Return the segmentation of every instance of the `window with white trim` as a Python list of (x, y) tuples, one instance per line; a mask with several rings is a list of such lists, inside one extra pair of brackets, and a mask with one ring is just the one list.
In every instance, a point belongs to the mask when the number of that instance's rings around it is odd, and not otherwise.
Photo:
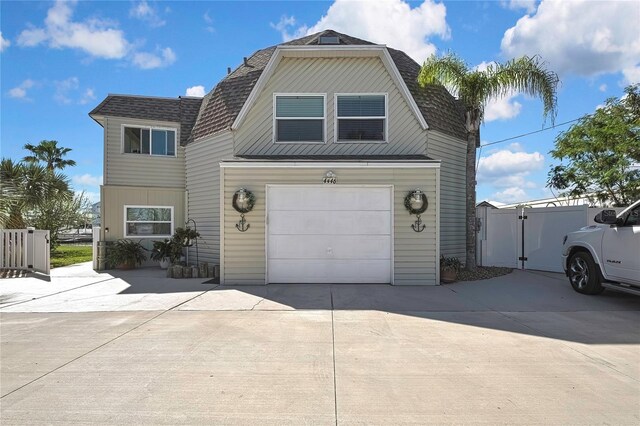
[(325, 99), (324, 95), (275, 95), (274, 108), (275, 106), (274, 121), (274, 138), (276, 142), (302, 142), (323, 143), (325, 139)]
[(174, 218), (173, 214), (174, 210), (172, 206), (125, 206), (125, 219), (124, 228), (126, 237), (135, 237), (139, 238), (152, 237), (169, 237), (173, 234)]
[(373, 95), (337, 95), (336, 100), (337, 142), (357, 142), (361, 141), (380, 142), (386, 141), (387, 109), (387, 98), (385, 94), (377, 94)]
[(176, 129), (171, 129), (148, 127), (143, 127), (123, 126), (123, 153), (141, 154), (163, 156), (176, 156)]

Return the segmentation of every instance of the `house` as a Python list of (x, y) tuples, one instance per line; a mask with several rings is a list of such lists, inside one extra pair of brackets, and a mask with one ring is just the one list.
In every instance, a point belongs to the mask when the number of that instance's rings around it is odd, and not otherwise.
[[(165, 98), (119, 95), (109, 95), (89, 115), (104, 127), (104, 184), (101, 188), (102, 240), (126, 238), (161, 239), (190, 219), (198, 225), (198, 260), (220, 265), (222, 284), (314, 283), (389, 283), (397, 285), (438, 285), (440, 253), (465, 259), (465, 172), (466, 132), (463, 109), (443, 87), (421, 88), (416, 81), (420, 66), (401, 51), (329, 30), (256, 51), (203, 98)], [(404, 203), (423, 200), (426, 210), (420, 215), (410, 214)], [(193, 247), (188, 256), (195, 258)]]

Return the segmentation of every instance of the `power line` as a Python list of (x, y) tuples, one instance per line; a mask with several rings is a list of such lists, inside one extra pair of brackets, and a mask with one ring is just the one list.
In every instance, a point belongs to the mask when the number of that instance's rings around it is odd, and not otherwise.
[(480, 147), (480, 148), (509, 141), (526, 136), (538, 133), (552, 129), (581, 120), (584, 117), (582, 117), (571, 120), (538, 130), (514, 136), (500, 140), (483, 144)]

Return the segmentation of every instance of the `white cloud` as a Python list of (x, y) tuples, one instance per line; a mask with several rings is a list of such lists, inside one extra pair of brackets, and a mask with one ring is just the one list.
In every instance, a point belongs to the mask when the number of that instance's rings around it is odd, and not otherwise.
[(537, 184), (528, 179), (531, 173), (544, 168), (544, 156), (538, 152), (527, 153), (518, 142), (510, 144), (508, 148), (492, 152), (487, 156), (481, 157), (478, 164), (477, 177), (479, 184), (488, 185), (498, 190), (491, 196), (498, 201), (510, 203), (527, 199), (527, 189), (537, 189)]
[(210, 32), (211, 33), (215, 32), (215, 28), (213, 25), (213, 18), (209, 15), (209, 11), (206, 11), (204, 15), (203, 16), (203, 20), (205, 21), (206, 25), (205, 27), (206, 31)]
[(34, 81), (30, 79), (25, 79), (20, 85), (13, 88), (8, 91), (8, 95), (13, 98), (17, 99), (28, 100), (32, 100), (27, 97), (28, 93), (27, 91), (35, 85)]
[(204, 97), (205, 95), (205, 90), (204, 86), (200, 85), (196, 86), (193, 86), (186, 89), (186, 96), (199, 97)]
[(103, 176), (94, 176), (88, 173), (81, 175), (73, 175), (72, 180), (73, 184), (80, 186), (99, 186), (103, 184)]
[(78, 102), (79, 104), (83, 105), (88, 103), (96, 99), (96, 96), (94, 92), (94, 89), (90, 88), (87, 88), (84, 92), (83, 96), (81, 98)]
[(627, 82), (640, 81), (640, 33), (638, 29), (638, 18), (640, 14), (640, 1), (591, 1), (585, 0), (557, 1), (543, 0), (539, 5), (535, 14), (522, 17), (517, 21), (516, 25), (505, 32), (501, 44), (502, 55), (510, 58), (525, 55), (539, 54), (547, 62), (550, 69), (562, 74), (574, 74), (582, 76), (596, 76), (600, 74), (622, 72)]
[(522, 188), (516, 187), (510, 187), (503, 190), (504, 191), (498, 191), (491, 196), (497, 200), (497, 201), (505, 203), (513, 203), (521, 201), (526, 201), (528, 197), (526, 192)]
[(599, 87), (599, 91), (601, 92), (605, 92), (607, 89), (607, 84), (601, 84)]
[(134, 65), (142, 69), (152, 69), (166, 67), (174, 63), (176, 59), (176, 55), (171, 48), (167, 47), (165, 48), (157, 48), (155, 53), (147, 52), (138, 52), (133, 55), (132, 61)]
[(478, 169), (478, 178), (493, 179), (498, 178), (502, 178), (508, 175), (528, 173), (542, 168), (544, 164), (544, 156), (538, 152), (529, 153), (521, 151), (513, 151), (509, 149), (504, 149), (493, 153), (488, 156), (480, 158)]
[(536, 9), (536, 0), (501, 0), (500, 3), (502, 7), (512, 10), (518, 10), (525, 9), (527, 13), (533, 13)]
[(0, 32), (0, 52), (2, 52), (11, 45), (11, 42), (3, 37), (2, 34), (1, 30)]
[(17, 40), (18, 45), (26, 47), (36, 46), (46, 41), (53, 48), (64, 48), (79, 49), (95, 57), (110, 59), (120, 59), (126, 55), (130, 47), (122, 31), (114, 27), (113, 22), (97, 19), (89, 19), (83, 22), (74, 22), (72, 18), (75, 1), (57, 1), (48, 11), (43, 28), (31, 27), (21, 32)]
[(146, 22), (150, 26), (155, 28), (163, 26), (167, 23), (159, 15), (157, 10), (153, 7), (145, 0), (133, 5), (129, 12), (129, 16), (135, 18), (139, 19)]
[(54, 98), (58, 103), (63, 104), (70, 104), (73, 100), (69, 97), (70, 93), (79, 89), (79, 79), (76, 77), (71, 77), (64, 80), (58, 81), (54, 81), (55, 91)]
[(285, 16), (276, 24), (270, 24), (282, 34), (284, 40), (328, 29), (332, 29), (341, 32), (376, 43), (386, 44), (390, 46), (404, 51), (419, 63), (423, 62), (427, 57), (436, 52), (436, 47), (428, 41), (429, 37), (437, 36), (442, 39), (448, 39), (450, 35), (450, 29), (446, 21), (446, 7), (441, 3), (437, 3), (433, 0), (425, 0), (419, 5), (412, 8), (407, 2), (400, 0), (377, 1), (364, 3), (345, 0), (335, 0), (326, 13), (318, 22), (311, 26), (302, 25), (295, 28), (298, 23), (293, 16)]

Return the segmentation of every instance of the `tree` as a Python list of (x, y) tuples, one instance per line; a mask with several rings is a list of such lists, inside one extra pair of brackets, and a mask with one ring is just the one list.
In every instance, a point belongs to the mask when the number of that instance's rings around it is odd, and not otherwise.
[(3, 158), (0, 162), (0, 179), (2, 183), (0, 187), (0, 227), (21, 229), (31, 225), (29, 219), (47, 202), (54, 199), (67, 200), (72, 198), (73, 194), (69, 187), (69, 182), (65, 175), (51, 172), (43, 166), (36, 164), (15, 163), (10, 159)]
[(551, 155), (562, 162), (549, 171), (547, 186), (564, 192), (563, 195), (574, 197), (586, 196), (593, 202), (611, 203), (615, 206), (626, 206), (640, 198), (640, 85), (630, 85), (625, 89), (626, 95), (621, 98), (611, 98), (607, 100), (605, 106), (596, 110), (593, 114), (584, 116), (568, 130), (557, 137)]
[(442, 85), (454, 92), (464, 105), (467, 133), (466, 178), (466, 268), (473, 271), (476, 267), (476, 168), (476, 149), (479, 144), (479, 130), (483, 120), (484, 109), (489, 101), (502, 97), (514, 92), (522, 93), (534, 97), (539, 97), (543, 102), (543, 117), (549, 116), (553, 123), (556, 113), (556, 88), (559, 81), (557, 74), (547, 70), (538, 57), (524, 57), (509, 61), (503, 64), (497, 63), (491, 64), (484, 70), (470, 68), (464, 61), (451, 53), (442, 57), (432, 56), (425, 61), (417, 80), (423, 86), (434, 84)]
[(45, 163), (47, 170), (52, 171), (55, 169), (62, 169), (68, 166), (76, 166), (76, 161), (63, 159), (72, 149), (57, 146), (58, 142), (54, 140), (43, 140), (38, 145), (26, 144), (23, 148), (31, 152), (31, 155), (25, 156), (23, 159), (24, 162), (32, 164), (37, 164), (41, 162)]

